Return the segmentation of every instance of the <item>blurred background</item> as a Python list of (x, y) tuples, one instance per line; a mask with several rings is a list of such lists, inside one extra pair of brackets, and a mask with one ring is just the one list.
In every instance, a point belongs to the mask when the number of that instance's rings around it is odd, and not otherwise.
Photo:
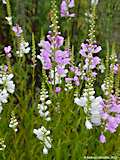
[[(49, 29), (51, 12), (50, 6), (51, 6), (50, 0), (10, 0), (11, 7), (12, 11), (13, 20), (14, 24), (18, 23), (23, 28), (24, 32), (25, 40), (31, 42), (31, 32), (33, 31), (35, 34), (36, 43), (38, 43), (39, 42), (41, 37), (46, 35)], [(97, 10), (96, 31), (96, 35), (97, 41), (101, 44), (103, 48), (106, 47), (106, 41), (109, 41), (111, 45), (113, 41), (114, 42), (116, 43), (117, 53), (119, 57), (120, 53), (120, 0), (99, 0), (99, 2), (97, 6)], [(75, 52), (77, 53), (79, 50), (81, 42), (85, 40), (87, 38), (89, 22), (89, 17), (86, 15), (89, 15), (90, 7), (90, 0), (75, 0), (75, 8), (72, 10), (76, 13), (76, 17), (71, 19), (68, 23), (68, 20), (64, 18), (61, 18), (59, 13), (58, 12), (59, 20), (59, 24), (61, 28), (62, 35), (66, 36), (66, 32), (69, 30), (70, 35), (71, 39), (71, 43), (75, 46)], [(6, 9), (6, 5), (2, 5), (2, 0), (0, 0), (0, 51), (3, 47), (3, 46), (11, 43), (11, 37), (9, 33), (9, 26), (6, 21), (5, 18), (7, 16)], [(60, 10), (60, 6), (61, 0), (57, 0), (58, 11)]]

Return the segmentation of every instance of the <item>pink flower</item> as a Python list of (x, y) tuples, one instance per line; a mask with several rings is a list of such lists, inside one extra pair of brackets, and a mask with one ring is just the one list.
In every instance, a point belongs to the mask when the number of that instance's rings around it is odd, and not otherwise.
[(61, 12), (60, 10), (61, 14), (61, 17), (64, 17), (69, 15), (68, 8), (67, 4), (65, 0), (63, 0), (61, 4)]
[(96, 77), (97, 75), (97, 73), (96, 72), (92, 72), (93, 77)]
[(68, 4), (69, 8), (73, 8), (75, 5), (74, 0), (70, 0), (69, 5)]
[(84, 42), (86, 43), (82, 43), (81, 46), (80, 54), (84, 57), (87, 57), (91, 54), (97, 53), (101, 51), (102, 50), (101, 46), (99, 46), (95, 44), (89, 44), (89, 42)]
[(62, 46), (64, 41), (64, 38), (61, 36), (57, 35), (55, 39), (56, 43), (56, 47), (58, 48)]
[(114, 73), (117, 74), (118, 73), (118, 69), (119, 65), (117, 64), (115, 64), (114, 67)]
[(8, 47), (4, 47), (4, 51), (6, 55), (6, 56), (10, 58), (11, 57), (11, 53), (10, 53), (12, 48), (10, 47), (12, 46), (6, 46)]
[(58, 49), (55, 53), (55, 60), (58, 64), (62, 64), (63, 55), (63, 51), (59, 50)]
[(44, 68), (46, 70), (48, 70), (52, 68), (52, 64), (50, 58), (48, 58), (44, 59), (43, 69)]
[(21, 27), (17, 24), (15, 25), (17, 26), (13, 26), (12, 30), (15, 32), (17, 37), (21, 37), (20, 36), (23, 31)]
[(61, 88), (60, 87), (56, 87), (55, 91), (56, 93), (60, 93), (61, 92)]
[(42, 40), (41, 41), (38, 45), (40, 46), (38, 47), (41, 47), (47, 51), (50, 52), (51, 50), (51, 46), (49, 42), (50, 41), (46, 41)]
[(97, 53), (101, 51), (102, 50), (101, 46), (97, 46), (96, 44), (96, 47), (94, 49), (94, 53)]
[(72, 82), (73, 78), (65, 78), (65, 80), (67, 83)]
[(65, 69), (61, 66), (57, 66), (57, 73), (62, 76), (63, 75), (65, 74)]
[(73, 8), (75, 6), (74, 1), (75, 0), (69, 0), (67, 4), (67, 0), (63, 0), (60, 7), (61, 17), (73, 17), (76, 15), (74, 13), (70, 14), (69, 12), (69, 8)]
[(70, 59), (69, 56), (69, 52), (67, 51), (57, 50), (55, 53), (55, 60), (59, 65), (62, 64), (60, 65), (65, 65), (69, 64)]
[(99, 138), (100, 142), (102, 143), (106, 143), (106, 138), (103, 134), (102, 132)]
[(101, 59), (99, 57), (96, 56), (92, 58), (92, 69), (94, 69), (99, 63), (100, 65)]
[(10, 53), (12, 48), (10, 47), (12, 46), (6, 46), (8, 47), (4, 47), (4, 51), (6, 54)]

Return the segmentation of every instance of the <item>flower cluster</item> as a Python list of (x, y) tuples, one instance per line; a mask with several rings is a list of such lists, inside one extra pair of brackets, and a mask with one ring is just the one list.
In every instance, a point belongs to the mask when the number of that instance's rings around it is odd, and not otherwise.
[(34, 129), (33, 132), (41, 142), (43, 145), (44, 143), (43, 154), (48, 154), (48, 148), (49, 150), (52, 146), (51, 145), (51, 139), (49, 135), (50, 135), (50, 131), (48, 130), (43, 126), (40, 126), (42, 127), (38, 129)]
[(72, 90), (73, 89), (72, 78), (65, 78), (65, 83), (66, 81), (64, 90), (67, 91)]
[(106, 77), (102, 85), (101, 84), (101, 88), (104, 93), (104, 95), (108, 96), (110, 92), (110, 83), (114, 82), (113, 81), (113, 80), (109, 78), (111, 77)]
[[(104, 100), (103, 109), (102, 107), (101, 115), (102, 123), (104, 127), (104, 128), (103, 132), (110, 131), (108, 132), (112, 133), (116, 132), (117, 129), (120, 125), (120, 98), (115, 96), (116, 95), (111, 95), (110, 99), (106, 100)], [(103, 144), (104, 143), (107, 141), (102, 142), (101, 138), (100, 140)]]
[(20, 37), (22, 32), (23, 32), (22, 28), (17, 24), (16, 25), (12, 27), (13, 32), (14, 32), (17, 37)]
[(84, 65), (83, 63), (82, 71), (80, 74), (82, 79), (86, 80), (85, 84), (85, 88), (84, 88), (82, 96), (79, 99), (79, 96), (76, 96), (74, 99), (74, 103), (75, 103), (80, 106), (83, 107), (84, 111), (86, 115), (86, 120), (85, 124), (86, 128), (91, 129), (92, 129), (92, 125), (99, 126), (101, 123), (101, 117), (100, 115), (102, 107), (102, 98), (100, 97), (96, 97), (95, 99), (95, 92), (93, 84), (96, 76), (97, 74), (95, 71), (98, 66), (101, 62), (101, 59), (97, 56), (94, 54), (98, 54), (101, 50), (102, 49), (101, 46), (100, 46), (95, 43), (90, 43), (88, 39), (85, 43), (82, 43), (80, 53), (82, 56), (84, 60)]
[(20, 50), (16, 51), (16, 55), (19, 57), (23, 57), (25, 55), (23, 54), (28, 54), (30, 51), (29, 43), (24, 41), (24, 39), (20, 44), (19, 49)]
[[(86, 120), (85, 125), (87, 129), (92, 129), (92, 126), (97, 126), (101, 125), (101, 114), (103, 106), (103, 100), (101, 97), (97, 97), (95, 98), (92, 93), (89, 100), (87, 97), (87, 96), (82, 97), (80, 98), (76, 97), (74, 100), (75, 103), (80, 106), (83, 107), (84, 110), (87, 115), (87, 116)], [(90, 91), (93, 92), (95, 91)]]
[(91, 75), (92, 77), (96, 77), (97, 73), (94, 71), (99, 64), (101, 63), (101, 59), (97, 56), (94, 55), (98, 54), (102, 49), (101, 46), (97, 45), (96, 43), (90, 44), (89, 41), (85, 41), (85, 43), (82, 43), (81, 46), (80, 54), (81, 54), (84, 59), (85, 57), (84, 61), (85, 63), (83, 67), (84, 75), (87, 75), (85, 76), (84, 77), (85, 80), (89, 80), (88, 74), (89, 76), (90, 72), (89, 74), (90, 70), (92, 72)]
[(15, 116), (15, 114), (16, 113), (12, 112), (11, 119), (10, 120), (9, 127), (12, 128), (16, 133), (18, 130), (17, 125), (18, 127), (18, 122)]
[(61, 17), (75, 17), (75, 13), (70, 13), (70, 11), (69, 10), (75, 6), (74, 0), (62, 0), (61, 6), (60, 9)]
[(70, 63), (69, 52), (68, 50), (63, 50), (65, 51), (60, 50), (60, 48), (63, 44), (64, 42), (64, 38), (58, 34), (56, 36), (52, 36), (52, 34), (50, 31), (48, 37), (47, 35), (48, 41), (46, 41), (42, 40), (39, 45), (41, 47), (42, 47), (40, 55), (37, 56), (38, 59), (40, 59), (43, 65), (43, 68), (46, 70), (50, 70), (50, 77), (49, 77), (52, 84), (54, 83), (57, 84), (61, 82), (61, 78), (65, 77), (67, 72), (68, 72), (66, 68), (66, 64), (67, 65)]
[(101, 115), (103, 107), (103, 101), (102, 97), (97, 97), (93, 99), (91, 105), (90, 112), (91, 116), (90, 119), (91, 117), (91, 122), (96, 126), (102, 125), (101, 124)]
[[(80, 79), (79, 78), (81, 74), (81, 72), (80, 68), (72, 64), (69, 65), (69, 70), (67, 71), (69, 71), (65, 79), (66, 85), (66, 86), (70, 87), (68, 86), (71, 86), (72, 83), (76, 85), (77, 86), (81, 85), (80, 84)], [(69, 76), (70, 75), (72, 76)]]
[(8, 102), (8, 100), (9, 94), (13, 94), (15, 90), (15, 85), (12, 79), (14, 75), (11, 73), (12, 74), (6, 73), (8, 72), (4, 70), (3, 71), (3, 67), (1, 67), (2, 70), (0, 70), (0, 88), (1, 86), (0, 91), (0, 109), (1, 107), (0, 111), (2, 111), (2, 102), (3, 104)]
[(3, 138), (0, 138), (0, 151), (3, 151), (6, 147), (5, 143)]
[(6, 46), (5, 48), (4, 46), (4, 51), (6, 55), (6, 57), (9, 57), (10, 59), (11, 55), (11, 48), (12, 50), (11, 46)]
[(105, 96), (110, 96), (111, 94), (112, 92), (113, 94), (113, 89), (114, 79), (114, 75), (117, 75), (118, 74), (118, 70), (119, 66), (117, 63), (117, 59), (115, 53), (113, 53), (110, 58), (108, 56), (108, 58), (110, 65), (108, 63), (108, 73), (109, 73), (111, 74), (107, 74), (102, 85), (101, 84), (101, 88)]
[(42, 86), (42, 89), (40, 97), (40, 102), (42, 103), (38, 104), (39, 113), (41, 117), (45, 118), (46, 121), (50, 121), (51, 120), (50, 113), (48, 110), (49, 105), (52, 103), (51, 100), (48, 99), (48, 90), (47, 92), (44, 86), (44, 83)]
[[(44, 81), (42, 84), (42, 89), (40, 97), (40, 102), (42, 103), (38, 104), (38, 106), (40, 117), (42, 117), (46, 120), (44, 121), (49, 121), (51, 120), (50, 113), (48, 110), (48, 106), (52, 103), (50, 99), (49, 101), (49, 98), (48, 93), (45, 88)], [(44, 146), (43, 150), (43, 154), (48, 154), (48, 148), (49, 150), (52, 146), (51, 143), (50, 132), (51, 131), (47, 130), (46, 129), (43, 125), (42, 127), (38, 129), (34, 129), (33, 132), (41, 142)]]

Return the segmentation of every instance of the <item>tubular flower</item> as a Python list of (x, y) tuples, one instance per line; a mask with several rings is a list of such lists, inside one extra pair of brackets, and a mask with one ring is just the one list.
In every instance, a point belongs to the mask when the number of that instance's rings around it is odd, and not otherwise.
[(60, 8), (61, 17), (75, 17), (75, 15), (76, 14), (72, 13), (69, 12), (70, 8), (73, 8), (75, 6), (74, 1), (75, 0), (67, 0), (69, 1), (65, 0), (62, 0)]

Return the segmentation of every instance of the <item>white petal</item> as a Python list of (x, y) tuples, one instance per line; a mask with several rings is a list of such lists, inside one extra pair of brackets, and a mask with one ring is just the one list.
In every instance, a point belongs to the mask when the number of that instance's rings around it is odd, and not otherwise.
[(90, 121), (88, 120), (86, 120), (85, 125), (87, 129), (92, 129), (92, 125)]
[(44, 146), (43, 150), (43, 154), (46, 154), (44, 155), (48, 154), (48, 149)]

